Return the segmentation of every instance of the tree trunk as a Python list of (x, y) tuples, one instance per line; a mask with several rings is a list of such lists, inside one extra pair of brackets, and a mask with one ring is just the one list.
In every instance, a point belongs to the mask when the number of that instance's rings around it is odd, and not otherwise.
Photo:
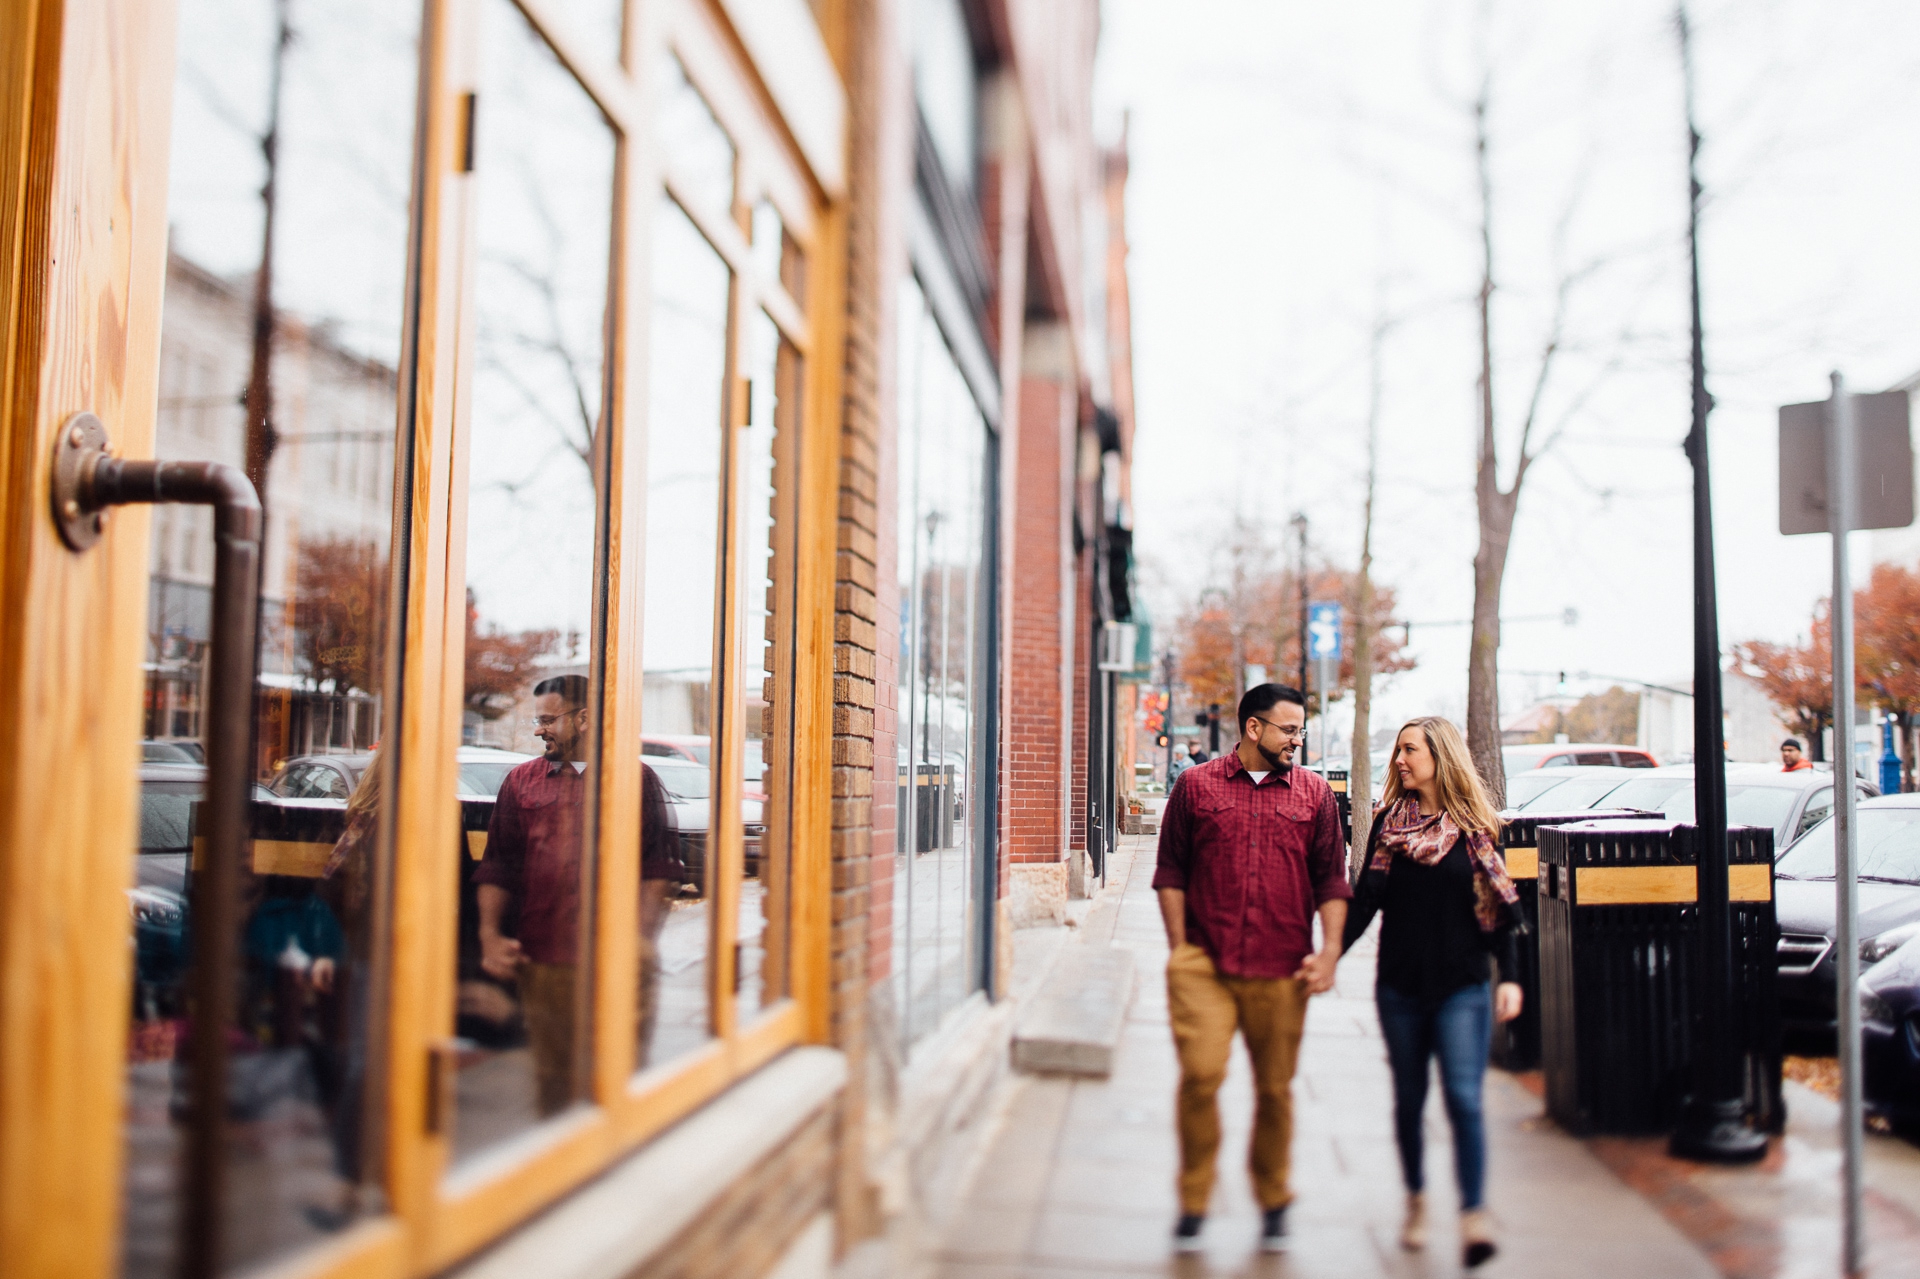
[(1524, 469), (1518, 471), (1510, 495), (1499, 489), (1490, 304), (1494, 290), (1491, 182), (1488, 125), (1490, 83), (1484, 80), (1474, 107), (1476, 166), (1481, 206), (1482, 277), (1477, 297), (1481, 364), (1479, 380), (1481, 430), (1477, 461), (1476, 502), (1480, 537), (1474, 563), (1474, 598), (1468, 671), (1467, 738), (1470, 753), (1496, 807), (1504, 807), (1504, 769), (1500, 750), (1497, 663), (1500, 640), (1500, 596), (1517, 497)]
[(1371, 820), (1371, 649), (1373, 641), (1373, 591), (1371, 581), (1371, 535), (1377, 475), (1378, 427), (1382, 394), (1382, 352), (1387, 326), (1384, 316), (1377, 316), (1371, 344), (1369, 409), (1367, 423), (1367, 466), (1364, 497), (1362, 539), (1354, 599), (1355, 621), (1353, 630), (1354, 720), (1350, 749), (1348, 790), (1352, 825), (1350, 856), (1350, 879), (1357, 875), (1365, 855)]
[[(1515, 503), (1510, 498), (1495, 491), (1490, 502), (1483, 496), (1479, 516), (1481, 531), (1480, 546), (1474, 562), (1475, 582), (1469, 657), (1467, 701), (1467, 737), (1470, 753), (1496, 807), (1504, 807), (1505, 798), (1498, 695), (1498, 653), (1501, 640), (1500, 602)], [(1483, 468), (1491, 471), (1490, 459)]]

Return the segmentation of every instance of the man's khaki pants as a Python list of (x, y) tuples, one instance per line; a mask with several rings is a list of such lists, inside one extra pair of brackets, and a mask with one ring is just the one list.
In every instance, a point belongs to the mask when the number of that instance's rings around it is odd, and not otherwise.
[(1245, 979), (1220, 976), (1204, 949), (1189, 942), (1170, 955), (1167, 972), (1170, 1019), (1181, 1071), (1178, 1099), (1178, 1124), (1181, 1149), (1180, 1196), (1182, 1213), (1205, 1214), (1213, 1187), (1221, 1130), (1216, 1095), (1226, 1075), (1234, 1032), (1238, 1029), (1247, 1043), (1256, 1086), (1256, 1107), (1249, 1162), (1256, 1195), (1264, 1211), (1290, 1202), (1291, 1089), (1308, 999), (1303, 981), (1296, 979)]
[(544, 1119), (566, 1109), (574, 1100), (574, 1076), (576, 965), (526, 963), (518, 975), (521, 1004), (535, 1072), (538, 1111)]

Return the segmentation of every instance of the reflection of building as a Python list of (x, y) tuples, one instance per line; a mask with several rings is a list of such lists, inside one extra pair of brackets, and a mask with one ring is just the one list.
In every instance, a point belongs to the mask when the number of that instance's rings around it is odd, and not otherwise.
[[(339, 628), (349, 642), (329, 645), (326, 626), (308, 624), (311, 605), (372, 613), (385, 607), (371, 583), (385, 578), (374, 558), (392, 520), (395, 372), (346, 349), (324, 331), (283, 315), (276, 329), (273, 369), (277, 444), (267, 489), (260, 646), (261, 770), (294, 753), (369, 746), (377, 730), (377, 699), (368, 692), (378, 661), (357, 640), (379, 630), (364, 615)], [(243, 398), (251, 367), (252, 282), (220, 279), (176, 255), (168, 261), (155, 456), (244, 464), (246, 449)], [(207, 650), (213, 565), (212, 514), (203, 507), (159, 506), (152, 517), (145, 732), (149, 738), (200, 738), (201, 667)], [(298, 573), (301, 555), (309, 557), (309, 572)]]

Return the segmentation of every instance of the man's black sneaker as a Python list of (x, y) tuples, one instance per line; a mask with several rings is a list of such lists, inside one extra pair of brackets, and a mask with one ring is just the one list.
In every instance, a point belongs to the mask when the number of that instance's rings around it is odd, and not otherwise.
[(1261, 1241), (1261, 1250), (1266, 1253), (1278, 1253), (1287, 1251), (1289, 1244), (1289, 1236), (1286, 1222), (1287, 1206), (1267, 1210), (1264, 1214)]
[(1176, 1253), (1189, 1254), (1202, 1252), (1205, 1247), (1201, 1234), (1205, 1219), (1203, 1214), (1183, 1214), (1179, 1217), (1173, 1236), (1173, 1248)]

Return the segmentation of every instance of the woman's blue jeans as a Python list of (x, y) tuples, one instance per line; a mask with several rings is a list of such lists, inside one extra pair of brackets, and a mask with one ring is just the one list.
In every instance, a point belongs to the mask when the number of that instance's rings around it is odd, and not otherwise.
[(1434, 1007), (1380, 984), (1376, 989), (1376, 1000), (1393, 1079), (1396, 1135), (1407, 1190), (1417, 1193), (1423, 1190), (1423, 1115), (1429, 1080), (1429, 1059), (1438, 1056), (1445, 1102), (1453, 1137), (1456, 1173), (1462, 1210), (1476, 1209), (1482, 1205), (1485, 1167), (1485, 1140), (1481, 1090), (1488, 1059), (1492, 1016), (1491, 985), (1484, 983), (1464, 987)]

